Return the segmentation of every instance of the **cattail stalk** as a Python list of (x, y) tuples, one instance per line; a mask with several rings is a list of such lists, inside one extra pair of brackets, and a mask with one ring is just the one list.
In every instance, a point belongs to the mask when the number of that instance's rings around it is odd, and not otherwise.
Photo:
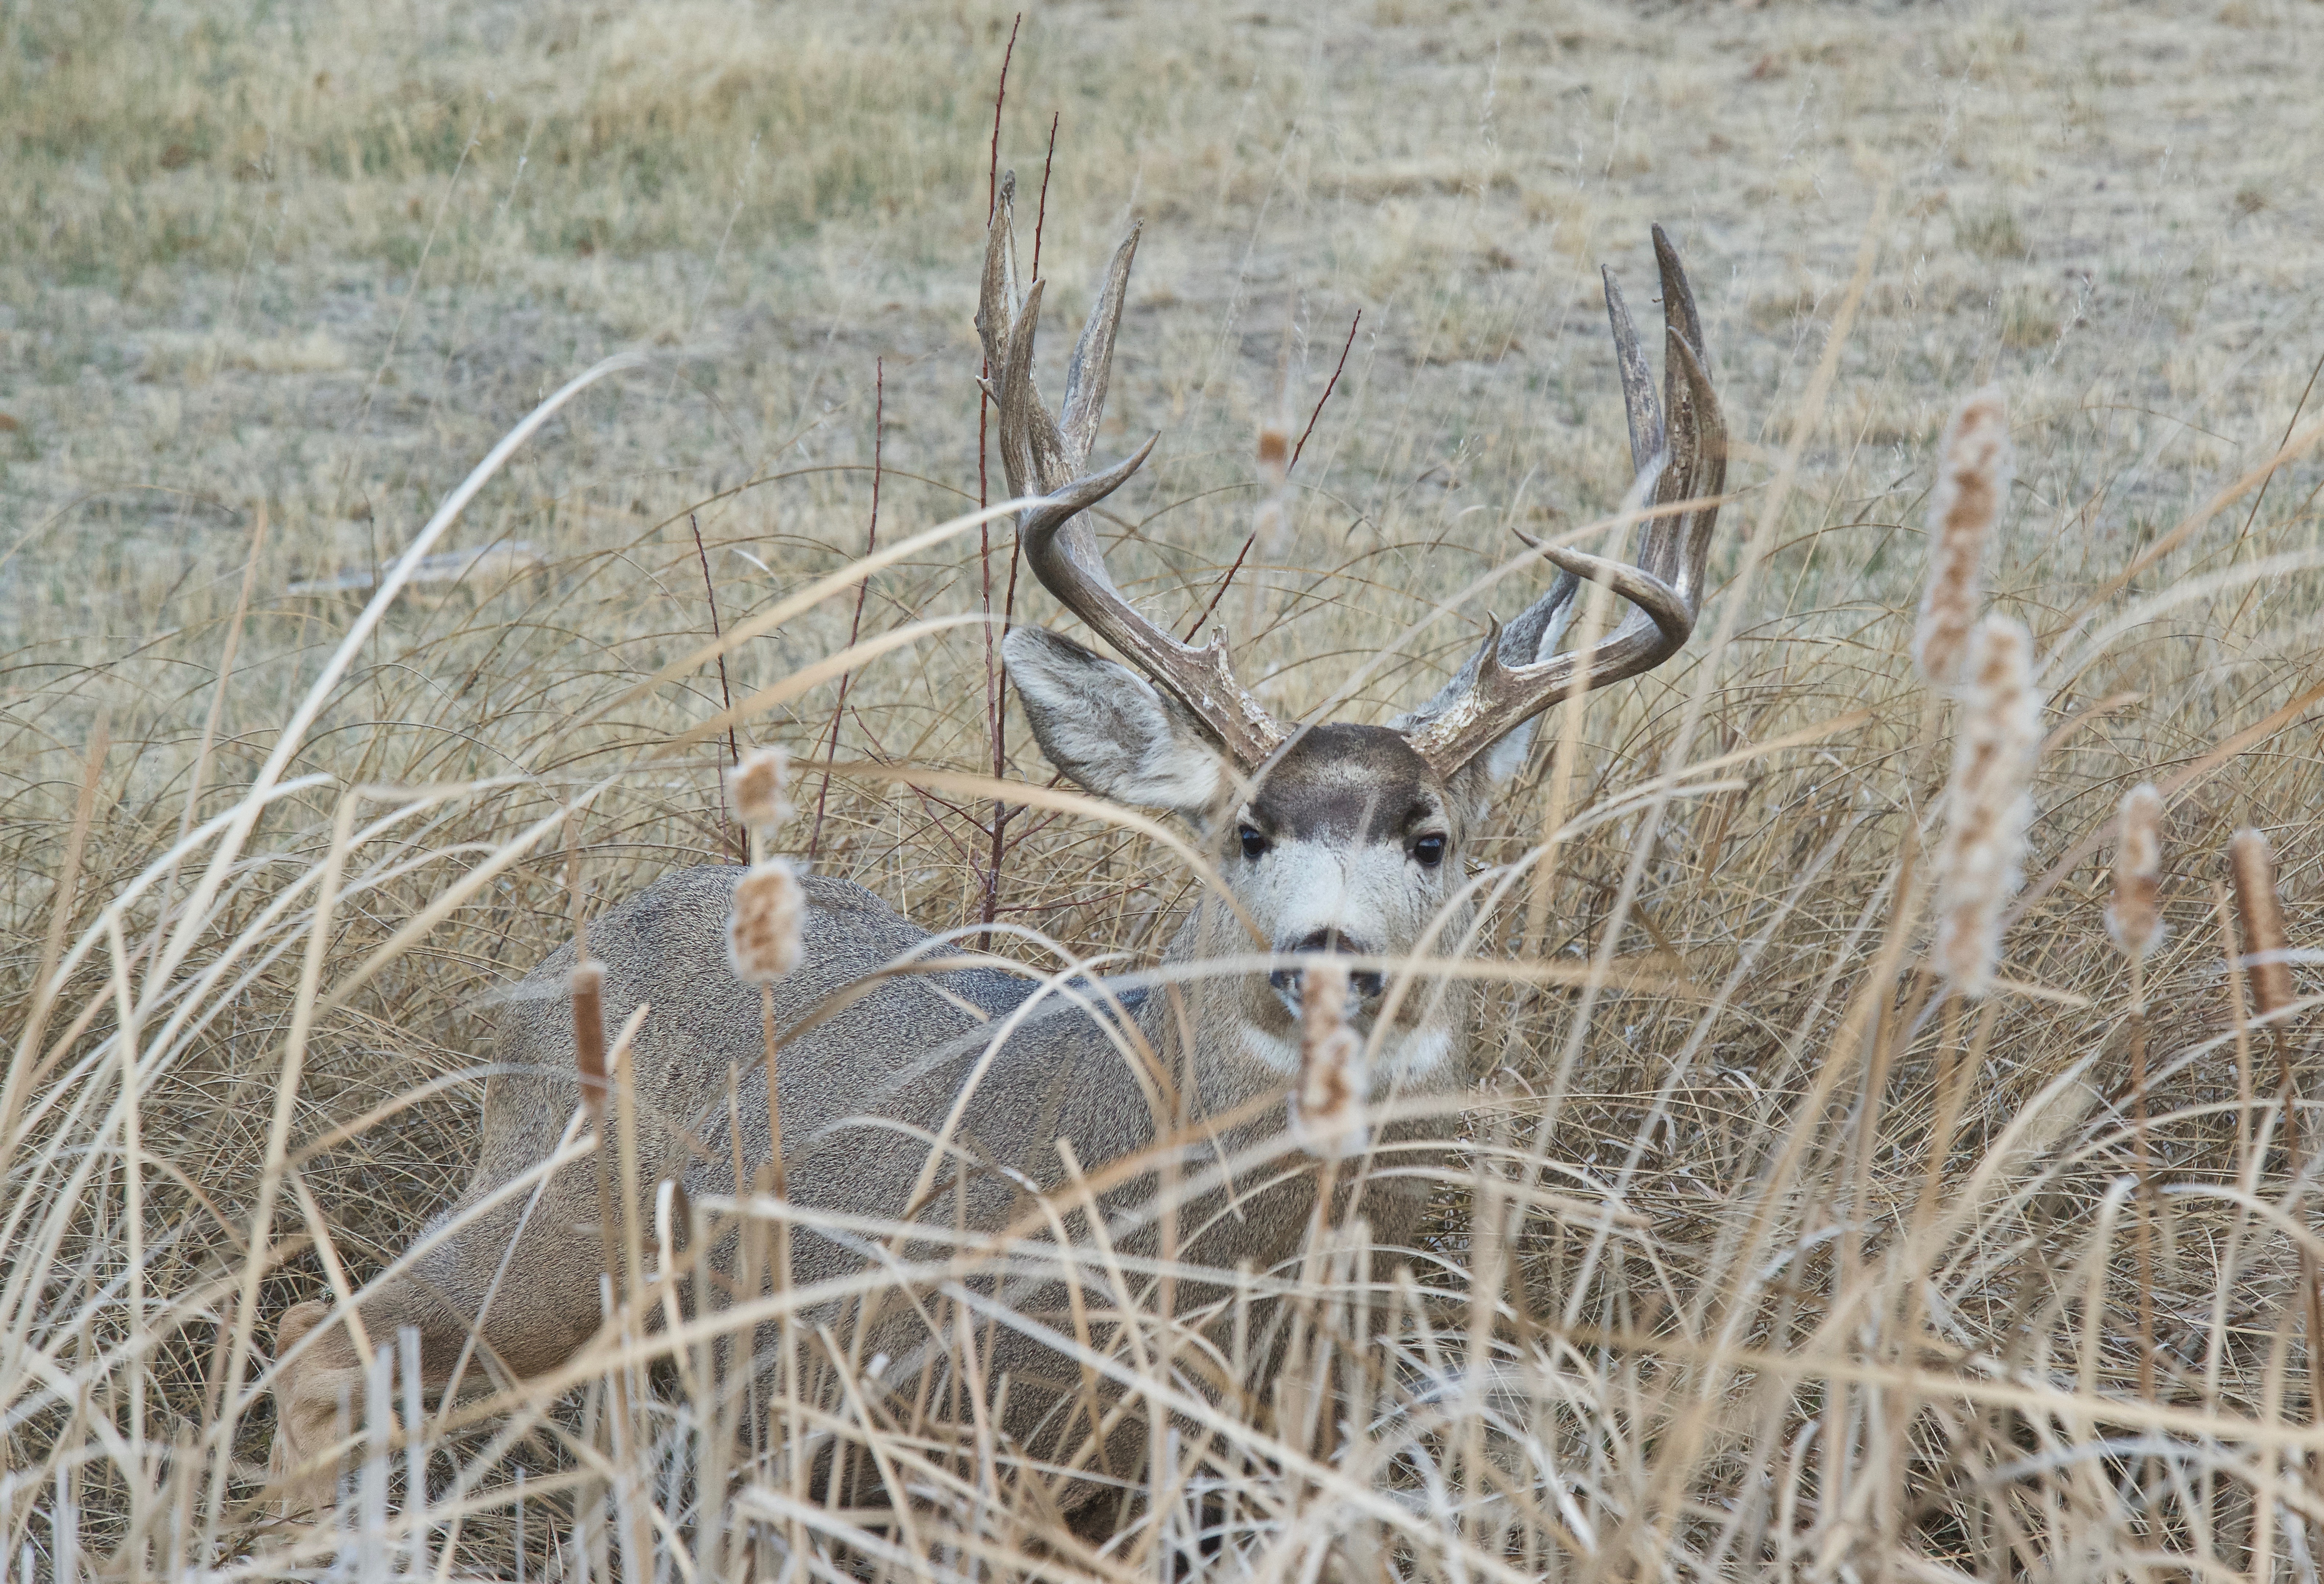
[(2154, 1395), (2154, 1299), (2153, 1237), (2161, 1206), (2153, 1186), (2147, 1088), (2147, 1035), (2143, 963), (2164, 934), (2159, 906), (2162, 797), (2153, 783), (2140, 783), (2123, 797), (2118, 811), (2118, 833), (2113, 872), (2113, 898), (2103, 916), (2110, 939), (2127, 962), (2129, 977), (2132, 1092), (2136, 1177), (2142, 1208), (2137, 1223), (2139, 1331), (2139, 1390), (2142, 1397), (2152, 1402)]
[(796, 969), (802, 953), (802, 929), (806, 905), (804, 889), (792, 865), (780, 858), (754, 863), (736, 887), (729, 919), (728, 940), (730, 965), (739, 980), (761, 986), (762, 1036), (764, 1042), (770, 1144), (770, 1182), (776, 1194), (783, 1193), (782, 1131), (777, 1080), (777, 1057), (780, 1042), (776, 1025), (772, 985)]
[(2249, 1010), (2246, 1002), (2247, 986), (2228, 887), (2213, 882), (2214, 921), (2226, 967), (2228, 1019), (2234, 1035), (2237, 1102), (2236, 1110), (2237, 1180), (2246, 1193), (2256, 1190), (2253, 1149), (2253, 1119), (2255, 1110), (2250, 1045)]
[(2288, 940), (2283, 913), (2276, 889), (2273, 860), (2264, 834), (2248, 826), (2236, 832), (2230, 843), (2231, 869), (2246, 978), (2260, 1017), (2272, 1020), (2270, 1034), (2279, 1070), (2282, 1125), (2289, 1165), (2296, 1171), (2300, 1162), (2299, 1128), (2295, 1107), (2297, 1098), (2284, 1021), (2275, 1016), (2292, 1001), (2295, 993), (2286, 953)]
[(1929, 576), (1914, 639), (1914, 654), (1924, 678), (1946, 687), (1963, 682), (1972, 630), (1982, 599), (1981, 571), (1987, 542), (2006, 497), (2011, 478), (2011, 453), (2005, 401), (1998, 389), (1988, 387), (1969, 396), (1956, 413), (1942, 440), (1942, 456), (1930, 508), (1929, 529), (1932, 548)]
[(1916, 1226), (1924, 1228), (1933, 1218), (1953, 1133), (1990, 1040), (1997, 1008), (1990, 1003), (1982, 1009), (1967, 1054), (1960, 1055), (1962, 1005), (1989, 992), (1998, 955), (2003, 910), (2022, 882), (2022, 863), (2032, 809), (2028, 786), (2040, 741), (2040, 696), (2032, 677), (2033, 640), (2024, 625), (2006, 617), (1987, 616), (1969, 634), (1969, 677), (1961, 693), (1961, 719), (1944, 800), (1945, 829), (1937, 857), (1934, 969), (1946, 983), (1945, 1026), (1937, 1062), (1935, 1119)]
[[(1950, 1158), (1950, 1146), (1975, 1079), (1990, 1045), (1999, 1003), (1988, 1001), (1981, 1008), (1963, 1052), (1963, 996), (1949, 993), (1943, 1003), (1943, 1026), (1938, 1050), (1933, 1086), (1936, 1107), (1920, 1202), (1914, 1223), (1916, 1242), (1935, 1220), (1942, 1190), (1944, 1167)], [(1907, 1305), (1918, 1305), (1918, 1284), (1907, 1284)], [(1869, 1188), (1859, 1179), (1859, 1203), (1868, 1197)]]
[(2033, 640), (2025, 627), (2011, 619), (1988, 615), (1972, 630), (1960, 729), (1945, 801), (1946, 825), (1938, 861), (1935, 966), (1955, 992), (1973, 999), (1989, 991), (1998, 953), (2003, 910), (2024, 879), (2021, 868), (2032, 812), (2029, 787), (2040, 738), (2041, 697), (2032, 675)]
[(569, 981), (573, 1013), (576, 1068), (580, 1082), (583, 1104), (598, 1140), (595, 1159), (599, 1227), (605, 1295), (610, 1303), (618, 1272), (618, 1252), (613, 1211), (613, 1193), (605, 1127), (609, 1084), (603, 1010), (603, 966), (586, 958), (573, 968)]
[(1339, 1160), (1361, 1150), (1368, 1141), (1361, 1039), (1347, 1021), (1346, 1008), (1350, 991), (1349, 975), (1344, 965), (1326, 959), (1313, 962), (1302, 972), (1300, 1069), (1290, 1108), (1294, 1138), (1305, 1151), (1323, 1160)]
[[(2297, 1179), (2303, 1167), (2298, 1100), (2286, 1022), (2279, 1014), (2293, 1001), (2296, 993), (2286, 955), (2289, 942), (2269, 844), (2261, 831), (2248, 827), (2237, 831), (2230, 843), (2231, 869), (2246, 974), (2259, 1014), (2271, 1019), (2270, 1036), (2279, 1071), (2279, 1101), (2288, 1175)], [(2319, 1349), (2324, 1346), (2324, 1294), (2319, 1294), (2318, 1261), (2303, 1242), (2300, 1251), (2301, 1282), (2308, 1348), (2311, 1421), (2324, 1423), (2324, 1371), (2319, 1369)]]
[[(729, 963), (740, 981), (760, 986), (770, 1156), (762, 1183), (778, 1200), (787, 1195), (778, 1059), (780, 1044), (772, 986), (797, 967), (801, 955), (806, 895), (794, 867), (784, 859), (762, 859), (745, 873), (733, 896), (728, 930)], [(803, 1500), (801, 1423), (798, 1413), (798, 1345), (793, 1319), (787, 1313), (779, 1323), (780, 1378), (796, 1495)], [(789, 1291), (792, 1247), (788, 1219), (776, 1220), (770, 1264), (774, 1289), (779, 1300)]]
[[(1257, 436), (1256, 456), (1260, 494), (1246, 544), (1246, 554), (1254, 548), (1261, 568), (1279, 566), (1288, 554), (1291, 517), (1288, 477), (1291, 452), (1287, 414), (1263, 422)], [(1243, 632), (1256, 633), (1262, 625), (1262, 605), (1267, 603), (1274, 575), (1263, 573), (1246, 579), (1241, 621)]]

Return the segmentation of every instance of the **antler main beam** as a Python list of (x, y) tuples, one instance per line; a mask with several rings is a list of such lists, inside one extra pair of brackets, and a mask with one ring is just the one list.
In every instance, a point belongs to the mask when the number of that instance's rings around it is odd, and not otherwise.
[(1283, 745), (1288, 734), (1232, 676), (1224, 631), (1215, 629), (1209, 645), (1195, 649), (1151, 622), (1125, 598), (1107, 574), (1097, 538), (1084, 513), (1132, 475), (1154, 448), (1153, 438), (1128, 459), (1097, 474), (1084, 474), (1102, 417), (1114, 345), (1139, 235), (1136, 226), (1120, 246), (1069, 364), (1061, 419), (1052, 419), (1036, 388), (1031, 369), (1044, 283), (1036, 280), (1019, 303), (1011, 222), (1013, 180), (999, 194), (990, 234), (977, 321), (991, 373), (985, 387), (1000, 410), (1000, 447), (1011, 493), (1047, 497), (1019, 514), (1019, 541), (1034, 574), (1056, 598), (1190, 713), (1245, 770), (1255, 769)]
[[(1607, 303), (1624, 392), (1634, 470), (1633, 507), (1655, 512), (1641, 526), (1633, 565), (1526, 540), (1563, 572), (1545, 596), (1505, 629), (1496, 621), (1480, 649), (1438, 697), (1410, 719), (1404, 733), (1439, 774), (1448, 777), (1526, 721), (1566, 697), (1638, 674), (1669, 658), (1689, 640), (1699, 614), (1710, 543), (1725, 481), (1728, 434), (1715, 392), (1704, 370), (1699, 318), (1683, 264), (1664, 230), (1653, 228), (1665, 320), (1665, 383), (1659, 404), (1627, 306), (1609, 271), (1605, 274)], [(1605, 583), (1631, 607), (1613, 631), (1587, 649), (1541, 656), (1582, 579)]]

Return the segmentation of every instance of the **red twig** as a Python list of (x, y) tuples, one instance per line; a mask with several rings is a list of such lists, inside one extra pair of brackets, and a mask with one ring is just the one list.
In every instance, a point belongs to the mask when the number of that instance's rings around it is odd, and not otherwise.
[[(982, 922), (989, 927), (997, 917), (1000, 880), (1009, 849), (1003, 834), (1014, 810), (1000, 799), (994, 800), (990, 833), (991, 838)], [(1054, 112), (1037, 212), (1037, 224), (1032, 260), (1032, 276), (1038, 281), (1042, 230), (1046, 216), (1046, 196), (1053, 166), (1056, 140), (1061, 114)], [(1004, 778), (1006, 767), (1005, 732), (1005, 677), (993, 694), (992, 739), (994, 779)], [(1003, 639), (1013, 627), (1014, 603), (1018, 586), (1021, 544), (1013, 535), (1001, 628)], [(981, 949), (990, 949), (989, 929), (981, 941)]]
[(1053, 115), (1037, 212), (1037, 224), (1032, 257), (1031, 273), (1034, 279), (1038, 280), (1042, 230), (1046, 214), (1046, 198), (1054, 160), (1055, 148), (1061, 112)]
[(998, 142), (1000, 134), (1002, 106), (1005, 99), (1006, 78), (1022, 15), (1020, 11), (1016, 15), (1005, 51), (996, 94), (988, 179), (988, 226), (997, 211)]
[[(988, 727), (995, 777), (1000, 777), (1005, 760), (1001, 682), (991, 617), (992, 574), (991, 563), (991, 523), (980, 524), (980, 556), (982, 611), (987, 620), (984, 627)], [(988, 177), (988, 226), (997, 218), (998, 147), (1008, 72), (1022, 14), (1016, 14), (997, 84)], [(997, 801), (990, 834), (993, 859), (985, 877), (982, 920), (989, 927), (997, 900), (998, 863), (1006, 812)], [(979, 413), (979, 507), (989, 503), (986, 451), (986, 405), (981, 396)], [(984, 942), (989, 947), (989, 928)], [(1012, 540), (1012, 585), (1014, 563)]]
[[(807, 856), (811, 865), (818, 851), (832, 778), (831, 763), (835, 760), (852, 672), (843, 672), (839, 679), (837, 697), (828, 738), (825, 764)], [(872, 500), (865, 553), (867, 557), (875, 552), (881, 474), (884, 422), (884, 359), (875, 359), (875, 417)], [(847, 646), (852, 649), (858, 640), (870, 580), (868, 576), (859, 581)]]
[[(1338, 364), (1314, 409), (1286, 469), (1286, 474), (1295, 467), (1307, 440), (1312, 436), (1322, 411), (1343, 371), (1360, 318), (1360, 309), (1353, 318)], [(1202, 613), (1187, 630), (1184, 641), (1191, 642), (1216, 609), (1254, 545), (1256, 535), (1255, 530), (1246, 539), (1233, 564), (1215, 590)]]
[(1120, 887), (1083, 897), (1014, 906), (1000, 910), (1008, 914), (1054, 912), (1087, 907), (1141, 889), (1140, 886), (1131, 885)]
[[(706, 583), (706, 592), (715, 642), (722, 637), (721, 626), (715, 603), (715, 588), (698, 522), (698, 514), (689, 511), (689, 521)], [(721, 686), (722, 711), (731, 714), (733, 706), (724, 656), (722, 650), (716, 661)], [(724, 840), (736, 840), (732, 819), (727, 812), (725, 789), (723, 778), (720, 785), (721, 826)], [(730, 723), (727, 732), (730, 751), (730, 763), (739, 764), (739, 745), (734, 726)]]
[[(991, 585), (990, 523), (980, 524), (980, 550), (982, 608), (988, 620), (985, 630), (985, 663), (989, 718), (997, 737), (999, 708), (993, 637), (991, 627)], [(988, 228), (997, 216), (998, 171), (998, 144), (1006, 90), (1006, 80), (1022, 13), (1016, 14), (997, 83), (988, 173)], [(988, 397), (983, 394), (980, 381), (979, 423), (979, 510), (989, 504), (987, 426)], [(988, 363), (981, 362), (981, 375), (988, 380), (992, 372)]]
[[(1056, 134), (1061, 113), (1054, 113), (1037, 213), (1037, 225), (1032, 260), (1032, 277), (1038, 281), (1041, 242), (1041, 232), (1046, 214), (1046, 196), (1053, 164)], [(1001, 637), (1005, 638), (1013, 626), (1013, 609), (1018, 583), (1020, 547), (1012, 536), (1010, 572), (1004, 605)], [(994, 730), (998, 732), (1005, 727), (1005, 715)], [(995, 776), (1000, 773), (997, 756)]]
[[(1023, 824), (1017, 827), (1016, 833), (1009, 838), (1003, 852), (1004, 858), (1017, 850), (1030, 836), (1046, 828), (1059, 816), (1054, 812), (1047, 814), (1035, 814)], [(1056, 772), (1043, 785), (1043, 790), (1053, 789), (1063, 783), (1063, 772)], [(1012, 822), (1017, 813), (1033, 813), (1026, 808), (1015, 806), (1009, 815)]]
[[(910, 787), (922, 803), (923, 825), (899, 836), (899, 842), (917, 841), (932, 836), (943, 840), (963, 863), (974, 864), (973, 850), (954, 833), (952, 819), (966, 823), (972, 830), (981, 831), (982, 827), (968, 811), (939, 799), (934, 799), (923, 788)], [(932, 801), (938, 803), (944, 811), (943, 815), (932, 813), (927, 806)]]
[(1331, 379), (1317, 403), (1294, 452), (1286, 471), (1295, 467), (1305, 443), (1314, 431), (1322, 411), (1342, 373), (1362, 311), (1359, 309), (1354, 317), (1339, 362)]
[(1190, 626), (1182, 641), (1192, 643), (1199, 631), (1217, 607), (1255, 542), (1256, 530), (1247, 538), (1232, 566), (1218, 585), (1204, 611)]

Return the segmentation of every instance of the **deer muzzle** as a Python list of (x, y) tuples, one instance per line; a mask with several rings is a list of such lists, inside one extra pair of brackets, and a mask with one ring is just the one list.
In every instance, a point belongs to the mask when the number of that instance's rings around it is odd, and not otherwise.
[[(1277, 955), (1296, 955), (1313, 953), (1338, 953), (1359, 956), (1373, 955), (1373, 949), (1367, 944), (1333, 929), (1321, 928), (1295, 942), (1278, 944)], [(1385, 976), (1378, 971), (1360, 970), (1349, 972), (1350, 1003), (1346, 1010), (1352, 1019), (1374, 1009), (1385, 990)], [(1279, 966), (1269, 974), (1269, 985), (1296, 1018), (1302, 1013), (1301, 990), (1305, 973), (1293, 966)]]

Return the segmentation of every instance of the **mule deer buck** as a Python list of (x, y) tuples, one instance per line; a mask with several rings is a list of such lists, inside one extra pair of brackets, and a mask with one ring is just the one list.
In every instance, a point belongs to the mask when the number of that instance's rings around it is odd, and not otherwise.
[[(1545, 595), (1486, 640), (1438, 695), (1389, 725), (1279, 722), (1232, 674), (1223, 632), (1190, 647), (1139, 612), (1109, 578), (1088, 512), (1137, 471), (1154, 442), (1113, 467), (1088, 473), (1138, 234), (1121, 243), (1071, 361), (1060, 414), (1044, 409), (1032, 377), (1043, 282), (1019, 295), (1006, 199), (989, 235), (978, 316), (1010, 491), (1037, 499), (1018, 518), (1023, 554), (1046, 588), (1127, 664), (1051, 631), (1020, 626), (1005, 640), (1004, 659), (1043, 753), (1088, 793), (1185, 820), (1228, 889), (1194, 904), (1163, 956), (1164, 988), (1038, 987), (1000, 967), (936, 963), (925, 974), (880, 972), (949, 949), (857, 885), (807, 876), (803, 961), (772, 992), (786, 1190), (799, 1216), (790, 1279), (800, 1287), (860, 1272), (874, 1246), (814, 1222), (816, 1212), (926, 1223), (946, 1235), (1046, 1227), (1027, 1199), (1056, 1189), (1071, 1218), (1073, 1162), (1093, 1175), (1167, 1139), (1185, 1141), (1175, 1259), (1219, 1277), (1177, 1285), (1178, 1306), (1214, 1302), (1240, 1265), (1263, 1275), (1299, 1255), (1322, 1170), (1284, 1148), (1286, 1082), (1298, 1066), (1302, 953), (1346, 954), (1349, 1025), (1364, 1037), (1373, 1098), (1437, 1098), (1440, 1113), (1470, 1083), (1474, 994), (1456, 974), (1396, 985), (1394, 959), (1468, 948), (1474, 905), (1459, 861), (1545, 708), (1665, 662), (1694, 628), (1725, 471), (1726, 436), (1684, 269), (1662, 229), (1654, 230), (1665, 323), (1665, 378), (1660, 401), (1612, 274), (1605, 281), (1639, 493), (1652, 492), (1632, 564), (1541, 546), (1561, 572)], [(416, 1327), (423, 1373), (440, 1386), (466, 1347), (520, 1379), (567, 1361), (601, 1326), (599, 1198), (589, 1164), (563, 1167), (532, 1197), (506, 1190), (576, 1125), (576, 1042), (566, 991), (576, 954), (568, 944), (530, 974), (502, 1010), (474, 1181), (404, 1272), (360, 1299), (361, 1331), (313, 1302), (290, 1311), (279, 1329), (277, 1468), (316, 1475), (334, 1451), (333, 1424), (363, 1381), (357, 1334), (383, 1342)], [(628, 1053), (641, 1185), (677, 1178), (695, 1198), (738, 1191), (731, 1159), (762, 1165), (770, 1155), (760, 993), (729, 969), (724, 931), (740, 870), (716, 865), (673, 872), (588, 924), (586, 943), (603, 964), (606, 1025), (650, 1008)], [(1016, 1320), (976, 1328), (982, 1357), (964, 1368), (957, 1333), (910, 1303), (890, 1303), (860, 1350), (934, 1371), (936, 1403), (965, 1383), (1006, 1383), (992, 1428), (1010, 1456), (1134, 1476), (1148, 1432), (1114, 1387), (1082, 1417), (1084, 1366), (1051, 1344), (1071, 1334), (1062, 1266), (1035, 1278), (990, 1284)], [(1372, 1137), (1370, 1159), (1334, 1168), (1388, 1256), (1413, 1244), (1428, 1193), (1425, 1166), (1442, 1133), (1408, 1115)], [(1166, 1255), (1157, 1165), (1121, 1174), (1099, 1202), (1124, 1255)], [(1601, 580), (1628, 604), (1618, 622), (1578, 653), (1559, 648), (1582, 580)], [(1094, 1478), (1058, 1490), (1070, 1506), (1101, 1487)], [(1266, 1394), (1266, 1378), (1205, 1386)], [(1167, 974), (1235, 957), (1231, 970)], [(1090, 1300), (1118, 1308), (1094, 1276)]]

